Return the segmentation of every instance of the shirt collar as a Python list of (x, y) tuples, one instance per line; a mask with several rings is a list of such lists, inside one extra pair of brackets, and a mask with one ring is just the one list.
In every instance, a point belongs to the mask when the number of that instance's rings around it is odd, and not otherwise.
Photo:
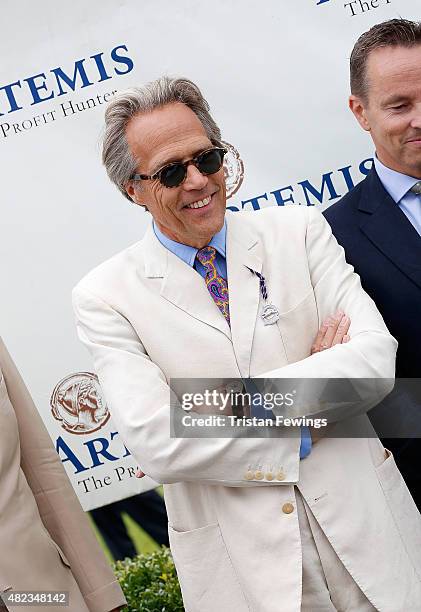
[(405, 195), (419, 180), (415, 178), (398, 172), (387, 167), (378, 159), (377, 155), (374, 156), (374, 163), (375, 169), (381, 182), (386, 190), (395, 202), (398, 203)]
[[(191, 246), (179, 243), (169, 238), (159, 230), (159, 229), (153, 220), (153, 229), (156, 236), (160, 243), (170, 251), (181, 259), (190, 266), (193, 267), (198, 249)], [(220, 255), (225, 258), (226, 256), (226, 220), (221, 230), (216, 234), (213, 237), (209, 243), (209, 246), (213, 246)]]

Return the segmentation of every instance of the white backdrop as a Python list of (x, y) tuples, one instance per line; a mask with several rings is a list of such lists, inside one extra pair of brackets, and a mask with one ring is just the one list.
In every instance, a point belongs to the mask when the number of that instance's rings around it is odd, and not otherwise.
[(369, 168), (373, 150), (368, 136), (359, 128), (347, 107), (349, 54), (357, 37), (375, 23), (395, 17), (420, 18), (421, 0), (227, 0), (211, 3), (207, 0), (96, 0), (67, 3), (23, 0), (2, 2), (0, 90), (1, 217), (0, 250), (2, 289), (0, 304), (0, 332), (27, 382), (85, 510), (148, 488), (154, 483), (133, 478), (136, 462), (128, 453), (108, 415), (92, 372), (91, 359), (76, 337), (70, 300), (71, 288), (92, 267), (143, 236), (149, 216), (123, 198), (109, 182), (100, 163), (99, 144), (105, 101), (113, 92), (138, 85), (164, 74), (185, 76), (200, 84), (225, 139), (237, 149), (245, 170), (242, 184), (234, 170), (238, 190), (227, 202), (234, 209), (290, 204), (328, 206), (361, 180)]

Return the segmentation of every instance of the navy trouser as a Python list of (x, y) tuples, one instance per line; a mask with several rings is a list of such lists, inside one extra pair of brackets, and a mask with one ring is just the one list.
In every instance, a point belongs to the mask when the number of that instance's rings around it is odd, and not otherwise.
[(168, 524), (166, 510), (163, 498), (154, 490), (151, 490), (90, 511), (92, 517), (115, 560), (136, 556), (137, 552), (124, 524), (121, 513), (125, 512), (147, 532), (158, 544), (169, 546), (168, 533)]

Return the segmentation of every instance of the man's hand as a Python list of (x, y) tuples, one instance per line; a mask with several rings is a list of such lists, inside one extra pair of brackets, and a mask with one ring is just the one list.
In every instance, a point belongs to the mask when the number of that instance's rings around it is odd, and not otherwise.
[[(210, 414), (216, 414), (224, 416), (227, 415), (233, 415), (232, 406), (230, 402), (228, 401), (224, 408), (217, 403), (211, 406), (207, 405), (194, 406), (191, 413), (198, 414), (202, 414), (206, 416)], [(230, 393), (239, 393), (244, 391), (243, 386), (239, 381), (235, 380), (236, 381), (229, 381), (214, 389), (219, 393), (223, 394), (228, 397)], [(137, 478), (143, 478), (146, 474), (138, 467), (135, 476)], [(249, 407), (245, 407), (245, 412), (246, 416), (249, 416)]]
[[(330, 316), (322, 325), (316, 337), (311, 349), (311, 354), (326, 350), (337, 344), (345, 343), (349, 341), (350, 337), (348, 333), (351, 321), (349, 317), (345, 315), (342, 311), (338, 311), (335, 315)], [(313, 444), (324, 438), (332, 427), (332, 424), (329, 424), (325, 427), (317, 429), (310, 427), (310, 433)]]
[(330, 316), (321, 326), (312, 346), (311, 353), (312, 354), (328, 349), (335, 345), (348, 342), (350, 339), (348, 332), (351, 322), (349, 317), (345, 315), (342, 311), (338, 311), (335, 315)]
[[(231, 402), (228, 402), (224, 409), (218, 404), (210, 406), (206, 405), (200, 406), (194, 406), (191, 413), (198, 414), (202, 414), (206, 416), (210, 414), (227, 415), (231, 415), (233, 414)], [(243, 391), (243, 386), (237, 381), (228, 381), (228, 382), (216, 388), (215, 390), (228, 396), (231, 393), (239, 392)], [(135, 476), (137, 478), (143, 478), (146, 474), (138, 467)]]
[[(350, 318), (345, 315), (342, 311), (338, 311), (335, 315), (330, 316), (322, 325), (315, 339), (311, 349), (312, 354), (328, 349), (335, 345), (348, 342), (350, 339), (348, 332), (350, 325)], [(310, 427), (310, 431), (313, 444), (326, 435), (328, 428), (316, 429)], [(194, 412), (207, 414), (212, 413), (208, 407), (195, 407)], [(217, 413), (224, 414), (232, 414), (232, 406), (229, 404), (224, 411)], [(142, 478), (146, 474), (138, 467), (136, 474), (136, 478)], [(228, 385), (223, 385), (216, 390), (228, 393)]]

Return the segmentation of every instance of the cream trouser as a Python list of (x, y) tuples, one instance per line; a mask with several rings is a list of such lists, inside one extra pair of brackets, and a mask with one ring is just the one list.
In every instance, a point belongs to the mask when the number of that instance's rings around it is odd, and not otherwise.
[(301, 536), (303, 561), (302, 562), (302, 612), (372, 612), (376, 610), (369, 601), (348, 572), (319, 526), (312, 513), (299, 491), (295, 487), (297, 510)]

